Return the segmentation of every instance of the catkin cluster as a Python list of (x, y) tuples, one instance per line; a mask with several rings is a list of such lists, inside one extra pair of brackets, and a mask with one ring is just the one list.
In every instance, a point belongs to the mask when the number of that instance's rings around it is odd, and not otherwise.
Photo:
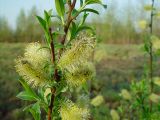
[[(94, 37), (86, 36), (80, 36), (75, 39), (70, 48), (66, 49), (58, 60), (53, 69), (57, 69), (62, 72), (61, 79), (63, 78), (66, 82), (69, 87), (75, 87), (80, 86), (88, 80), (91, 80), (95, 75), (95, 70), (94, 66), (89, 60), (94, 49), (96, 44), (95, 38)], [(49, 49), (45, 48), (39, 43), (31, 43), (29, 44), (28, 44), (25, 50), (24, 56), (17, 59), (16, 62), (16, 70), (19, 74), (27, 83), (33, 87), (42, 87), (46, 85), (49, 85), (53, 76), (51, 78), (49, 70), (50, 66), (54, 67), (53, 66), (51, 62), (51, 54)], [(71, 101), (70, 100), (66, 100), (59, 111), (63, 120), (85, 120), (89, 118), (89, 111), (86, 106), (81, 108)], [(49, 89), (49, 92), (45, 91), (45, 97), (50, 91)]]

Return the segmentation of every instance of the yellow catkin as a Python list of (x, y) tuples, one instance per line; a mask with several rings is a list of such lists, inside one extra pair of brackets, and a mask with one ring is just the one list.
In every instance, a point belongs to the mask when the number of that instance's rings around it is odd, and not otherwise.
[(45, 64), (51, 61), (50, 58), (51, 60), (51, 55), (49, 50), (47, 48), (43, 48), (43, 46), (39, 43), (29, 43), (26, 47), (24, 55), (24, 57), (28, 62), (32, 64), (35, 69), (44, 69), (42, 68), (46, 65)]
[(156, 36), (152, 35), (151, 38), (152, 43), (153, 47), (153, 49), (154, 51), (159, 50), (160, 50), (160, 39)]
[(75, 67), (75, 65), (68, 67), (68, 68), (64, 73), (65, 78), (67, 82), (70, 86), (79, 86), (86, 82), (87, 80), (91, 80), (95, 75), (95, 69), (92, 63), (83, 63), (85, 64), (77, 65)]
[(153, 78), (154, 80), (154, 84), (155, 84), (159, 86), (160, 86), (160, 78), (159, 77), (155, 77)]
[(141, 22), (140, 20), (138, 24), (140, 29), (146, 29), (147, 25), (147, 21), (145, 20), (141, 20)]
[(112, 119), (113, 120), (120, 120), (120, 117), (117, 111), (113, 109), (110, 111), (110, 112)]
[(50, 63), (50, 53), (48, 49), (44, 48), (43, 47), (40, 43), (30, 43), (26, 46), (24, 56), (16, 60), (16, 70), (23, 79), (29, 84), (33, 87), (43, 86), (48, 82), (49, 76), (48, 78), (49, 74), (48, 73), (44, 68), (46, 64)]
[(149, 98), (152, 102), (157, 103), (160, 101), (160, 96), (156, 95), (158, 94), (152, 93), (149, 97)]
[(129, 100), (132, 98), (129, 92), (127, 91), (129, 90), (123, 89), (122, 89), (120, 94), (124, 99)]
[(20, 58), (16, 60), (16, 67), (15, 65), (16, 70), (19, 74), (27, 83), (33, 87), (42, 86), (44, 86), (47, 80), (43, 75), (43, 74), (40, 73), (42, 72), (39, 72), (33, 69), (32, 66), (26, 61), (22, 59), (24, 58)]
[(149, 11), (153, 10), (152, 9), (152, 5), (145, 5), (144, 8), (144, 10)]
[(104, 99), (102, 95), (99, 95), (97, 96), (91, 100), (91, 104), (96, 107), (100, 105), (104, 102)]
[(88, 120), (90, 115), (89, 112), (90, 111), (86, 108), (81, 108), (79, 107), (71, 101), (67, 100), (69, 101), (67, 101), (63, 104), (62, 105), (61, 110), (60, 108), (60, 113), (62, 120)]
[(65, 51), (62, 55), (58, 63), (58, 66), (62, 69), (64, 69), (71, 65), (75, 64), (82, 63), (88, 59), (91, 55), (93, 50), (94, 50), (95, 46), (95, 38), (93, 37), (89, 37), (83, 36), (85, 37), (78, 38), (77, 37), (75, 41), (72, 45), (71, 48)]

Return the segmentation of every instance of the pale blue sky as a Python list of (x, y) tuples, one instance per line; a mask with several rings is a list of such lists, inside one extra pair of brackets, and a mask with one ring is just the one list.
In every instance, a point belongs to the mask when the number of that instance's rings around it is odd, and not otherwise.
[[(4, 17), (8, 19), (9, 24), (13, 27), (15, 26), (17, 16), (22, 8), (27, 12), (28, 11), (34, 6), (36, 6), (40, 14), (45, 9), (47, 9), (48, 10), (54, 8), (54, 0), (0, 0), (0, 17)], [(116, 1), (117, 3), (117, 5), (121, 6), (127, 2), (130, 1), (130, 2), (132, 1), (136, 1), (134, 0), (103, 0), (105, 4), (109, 4), (108, 5), (113, 1)]]
[(16, 21), (17, 16), (22, 8), (27, 12), (28, 11), (35, 5), (39, 11), (43, 11), (45, 9), (50, 9), (52, 8), (54, 3), (53, 4), (53, 0), (0, 0), (0, 15), (1, 17), (5, 17), (7, 18), (10, 25), (14, 26)]

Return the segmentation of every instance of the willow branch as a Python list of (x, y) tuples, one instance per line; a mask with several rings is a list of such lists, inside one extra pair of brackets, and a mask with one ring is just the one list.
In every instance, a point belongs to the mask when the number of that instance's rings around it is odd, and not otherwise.
[(71, 24), (73, 20), (72, 16), (72, 12), (75, 7), (76, 3), (77, 0), (73, 0), (73, 2), (72, 4), (70, 0), (68, 2), (69, 11), (68, 14), (66, 26), (65, 24), (64, 29), (65, 35), (62, 37), (61, 44), (64, 45), (66, 38), (70, 25)]
[[(153, 77), (153, 50), (152, 46), (153, 47), (151, 39), (150, 41), (150, 46), (149, 49), (150, 47), (149, 56), (150, 56), (149, 63), (150, 64), (149, 67), (150, 71), (149, 75), (150, 79), (150, 90), (152, 94), (154, 88)], [(153, 23), (154, 9), (154, 0), (152, 0), (152, 7), (151, 16), (150, 27), (149, 25), (150, 29), (150, 35), (154, 34), (153, 33)], [(152, 100), (150, 103), (150, 112), (152, 112)]]
[[(48, 120), (51, 120), (52, 118), (52, 113), (54, 105), (54, 100), (55, 96), (56, 88), (52, 87), (54, 88), (51, 88), (51, 100), (50, 104), (48, 108)], [(53, 29), (49, 28), (49, 32), (51, 41), (50, 45), (51, 49), (52, 58), (52, 62), (56, 67), (56, 58), (55, 51), (55, 47), (52, 34), (52, 30)], [(60, 79), (59, 80), (58, 70), (56, 69), (55, 68), (53, 80), (57, 81), (58, 83)]]

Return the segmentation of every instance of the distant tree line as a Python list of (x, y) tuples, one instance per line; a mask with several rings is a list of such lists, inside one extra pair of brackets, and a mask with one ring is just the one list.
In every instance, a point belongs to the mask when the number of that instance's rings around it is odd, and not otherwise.
[(38, 13), (36, 7), (32, 7), (32, 8), (28, 14), (26, 15), (25, 11), (22, 9), (19, 14), (17, 18), (16, 24), (16, 28), (14, 29), (10, 27), (12, 26), (9, 26), (7, 19), (3, 17), (0, 17), (0, 42), (26, 42), (37, 41), (43, 38), (40, 38), (44, 36), (42, 36), (43, 32), (40, 28), (38, 24), (36, 18), (35, 20), (35, 15), (39, 14)]
[[(98, 34), (102, 40), (106, 43), (121, 44), (131, 44), (133, 43), (138, 44), (144, 42), (144, 34), (146, 34), (146, 31), (141, 31), (139, 26), (139, 22), (142, 20), (148, 20), (149, 23), (150, 19), (149, 20), (148, 15), (145, 14), (144, 6), (149, 4), (149, 2), (147, 1), (131, 0), (125, 0), (125, 4), (123, 6), (120, 4), (119, 4), (118, 0), (113, 0), (108, 4), (108, 8), (104, 15), (100, 20), (96, 18), (92, 24), (94, 24)], [(157, 17), (154, 22), (154, 30), (155, 35), (160, 37), (160, 17)], [(157, 5), (156, 8), (159, 8)], [(150, 14), (149, 11), (148, 14)]]
[[(137, 25), (138, 21), (143, 20), (141, 19), (146, 19), (143, 9), (144, 4), (146, 4), (146, 3), (142, 1), (137, 5), (132, 4), (129, 2), (124, 5), (123, 8), (118, 9), (118, 7), (117, 0), (113, 0), (111, 4), (109, 4), (106, 13), (102, 16), (101, 20), (97, 20), (95, 16), (91, 17), (94, 19), (90, 20), (90, 24), (93, 24), (98, 35), (101, 40), (106, 43), (121, 44), (127, 44), (134, 43), (138, 44), (143, 42), (143, 35), (146, 32), (142, 32), (138, 30)], [(36, 8), (37, 7), (32, 7), (32, 8), (27, 15), (23, 9), (22, 9), (19, 14), (17, 18), (16, 24), (16, 28), (12, 29), (9, 25), (6, 18), (2, 17), (0, 17), (0, 42), (25, 42), (40, 41), (44, 39), (43, 34), (44, 36), (44, 34), (37, 22), (35, 15), (39, 14)], [(155, 32), (157, 36), (160, 36), (160, 28), (159, 19), (156, 19), (154, 23), (154, 34)], [(53, 22), (54, 26), (56, 26), (58, 22)]]

